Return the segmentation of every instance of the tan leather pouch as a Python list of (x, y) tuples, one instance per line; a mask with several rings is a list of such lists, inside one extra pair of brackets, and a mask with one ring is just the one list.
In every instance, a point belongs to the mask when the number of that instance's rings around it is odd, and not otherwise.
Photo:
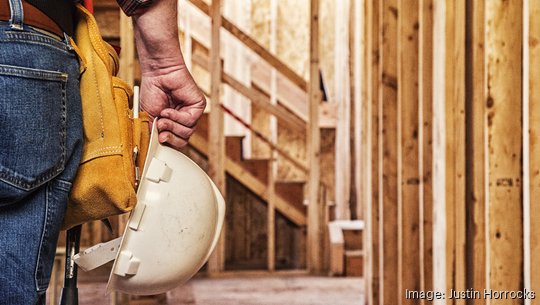
[(75, 45), (84, 69), (80, 80), (84, 131), (84, 144), (82, 160), (72, 188), (64, 222), (63, 229), (67, 229), (82, 223), (100, 219), (130, 211), (136, 203), (136, 183), (137, 173), (142, 170), (149, 139), (148, 116), (142, 112), (139, 118), (134, 119), (131, 100), (133, 93), (129, 85), (116, 76), (118, 69), (118, 56), (112, 47), (102, 39), (94, 17), (79, 4), (77, 10), (78, 21), (75, 34)]

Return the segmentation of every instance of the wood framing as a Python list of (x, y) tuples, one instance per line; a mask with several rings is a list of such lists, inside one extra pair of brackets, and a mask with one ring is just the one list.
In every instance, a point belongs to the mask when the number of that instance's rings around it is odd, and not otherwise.
[[(210, 50), (210, 59), (211, 93), (212, 98), (210, 102), (209, 143), (209, 165), (208, 174), (225, 197), (225, 140), (223, 131), (224, 115), (220, 105), (222, 64), (220, 57), (220, 32), (222, 24), (221, 7), (221, 0), (213, 0), (212, 3), (210, 13), (212, 25), (212, 46)], [(223, 270), (224, 264), (223, 257), (224, 259), (224, 234), (225, 230), (222, 230), (222, 234), (219, 242), (211, 256), (208, 263), (208, 269), (209, 273), (215, 273)]]
[(270, 271), (275, 271), (276, 244), (276, 239), (275, 235), (276, 231), (275, 224), (275, 207), (276, 203), (275, 184), (274, 159), (271, 159), (268, 163), (268, 179), (267, 186), (268, 184), (267, 193), (267, 247), (267, 269)]
[(135, 77), (134, 67), (135, 57), (135, 51), (134, 38), (133, 27), (131, 18), (126, 16), (123, 12), (119, 11), (118, 13), (120, 18), (120, 46), (122, 51), (121, 53), (119, 67), (118, 76), (124, 80), (128, 85), (133, 86)]
[(419, 144), (419, 172), (420, 176), (419, 205), (420, 261), (420, 289), (423, 291), (433, 291), (433, 233), (432, 229), (433, 213), (432, 171), (433, 163), (432, 129), (433, 109), (432, 101), (433, 97), (433, 92), (432, 88), (433, 80), (433, 0), (421, 0), (419, 6), (419, 23), (420, 27), (419, 38)]
[(540, 134), (540, 88), (538, 85), (540, 81), (540, 69), (535, 68), (540, 66), (540, 18), (540, 1), (528, 1), (529, 9), (528, 26), (528, 37), (524, 37), (525, 41), (528, 45), (529, 49), (528, 56), (529, 54), (528, 62), (522, 63), (529, 66), (528, 75), (528, 86), (523, 86), (528, 91), (529, 113), (530, 160), (529, 158), (530, 174), (530, 182), (529, 186), (530, 190), (530, 259), (531, 263), (530, 276), (530, 289), (533, 291), (540, 291), (540, 264), (536, 263), (540, 260), (540, 224), (538, 221), (540, 210), (540, 141), (538, 141)]
[[(465, 256), (466, 223), (465, 208), (465, 82), (465, 0), (446, 0), (446, 49), (448, 54), (445, 58), (446, 62), (445, 71), (445, 86), (446, 156), (445, 172), (446, 176), (445, 186), (446, 204), (446, 291), (454, 290), (465, 291), (465, 269), (466, 265)], [(450, 304), (465, 304), (465, 299), (449, 300)]]
[[(441, 194), (445, 194), (445, 166), (446, 158), (445, 135), (446, 131), (445, 114), (445, 75), (446, 39), (434, 39), (445, 37), (446, 9), (446, 3), (443, 1), (434, 1), (433, 34), (433, 101), (432, 99), (433, 123), (433, 193), (439, 195), (433, 197), (433, 273), (438, 275), (433, 278), (433, 290), (442, 292), (446, 291), (446, 276), (447, 272), (446, 267), (446, 237), (446, 198)], [(447, 303), (446, 300), (434, 300), (433, 305), (443, 305)]]
[[(222, 17), (223, 28), (230, 32), (234, 36), (242, 42), (275, 68), (282, 74), (288, 78), (299, 87), (305, 91), (307, 88), (307, 83), (304, 79), (267, 50), (226, 18)], [(196, 6), (203, 12), (209, 16), (211, 16), (211, 8), (203, 0), (188, 0)]]
[[(349, 31), (349, 22), (350, 0), (337, 0), (335, 2), (337, 15), (342, 16), (339, 18), (335, 18), (334, 41), (334, 50), (335, 54), (334, 59), (335, 72), (334, 77), (334, 94), (336, 102), (338, 106), (338, 117), (336, 129), (336, 148), (335, 152), (336, 156), (335, 169), (336, 174), (335, 185), (336, 190), (335, 195), (335, 215), (336, 219), (350, 219), (350, 202), (351, 160), (350, 137), (351, 115), (350, 76)], [(361, 87), (361, 82), (356, 85)]]
[(420, 259), (419, 208), (420, 177), (419, 168), (419, 94), (418, 90), (419, 78), (419, 6), (418, 2), (409, 2), (399, 1), (398, 44), (398, 149), (398, 175), (399, 179), (398, 210), (399, 261), (398, 274), (400, 283), (397, 297), (401, 304), (416, 304), (417, 300), (405, 297), (405, 290), (419, 291), (421, 286)]
[(319, 26), (318, 22), (319, 10), (319, 0), (310, 0), (310, 74), (308, 87), (309, 99), (309, 119), (307, 133), (308, 141), (307, 145), (309, 168), (308, 193), (308, 241), (307, 262), (309, 271), (315, 274), (322, 274), (324, 261), (323, 260), (324, 223), (323, 222), (324, 208), (319, 196), (320, 166), (320, 132), (318, 123), (319, 107), (322, 97), (320, 89), (319, 60)]
[[(485, 0), (467, 2), (467, 21), (466, 70), (467, 130), (467, 175), (467, 195), (466, 199), (467, 207), (467, 270), (469, 270), (466, 287), (470, 287), (479, 292), (486, 287), (486, 223), (485, 214), (488, 203), (485, 192), (487, 187), (485, 179), (486, 163), (486, 127), (487, 129), (485, 94), (486, 90), (485, 69), (484, 61), (485, 55), (485, 21), (484, 14)], [(485, 299), (470, 300), (475, 305), (487, 304)]]
[(365, 245), (368, 247), (366, 256), (368, 265), (366, 267), (368, 278), (366, 280), (366, 292), (372, 291), (367, 297), (367, 303), (370, 305), (380, 305), (382, 284), (380, 286), (382, 267), (381, 253), (383, 245), (380, 233), (382, 224), (381, 217), (382, 205), (382, 194), (381, 190), (382, 180), (381, 164), (382, 158), (382, 147), (381, 143), (382, 135), (382, 99), (379, 99), (379, 89), (380, 85), (379, 78), (380, 74), (379, 69), (380, 65), (379, 54), (379, 13), (380, 9), (378, 0), (372, 0), (366, 1), (367, 5), (366, 32), (367, 47), (366, 56), (367, 60), (365, 65), (366, 73), (365, 77), (368, 91), (368, 97), (367, 102), (371, 104), (370, 113), (371, 118), (370, 141), (371, 156), (370, 160), (371, 168), (370, 187), (371, 191), (365, 205), (371, 207), (371, 213), (366, 212), (366, 229), (365, 234), (367, 237)]
[[(264, 200), (268, 202), (268, 195), (267, 186), (246, 170), (234, 160), (230, 158), (226, 158), (225, 164), (225, 168), (228, 174), (229, 174), (244, 185), (255, 194)], [(306, 217), (302, 213), (292, 206), (279, 196), (276, 196), (275, 201), (275, 208), (296, 225), (300, 226), (304, 226), (308, 223)], [(204, 154), (208, 155), (209, 152), (208, 143), (205, 139), (195, 133), (190, 140), (192, 146)]]
[(381, 279), (382, 292), (381, 299), (383, 305), (401, 304), (400, 295), (398, 261), (399, 261), (398, 244), (398, 174), (401, 170), (398, 161), (398, 98), (397, 94), (398, 84), (397, 58), (398, 2), (394, 0), (379, 1), (380, 26), (379, 24), (380, 61), (381, 69), (378, 77), (379, 81), (380, 99), (382, 110), (380, 114), (381, 133), (380, 138), (382, 149), (382, 155), (380, 177), (380, 188), (382, 204), (380, 212), (383, 219), (380, 236), (384, 243), (379, 254), (382, 262)]
[[(488, 233), (488, 289), (514, 291), (520, 291), (523, 287), (522, 267), (523, 261), (522, 182), (521, 175), (522, 139), (521, 135), (522, 121), (520, 114), (522, 105), (521, 81), (522, 47), (522, 1), (486, 1), (486, 32), (490, 33), (486, 36), (487, 79), (486, 105), (487, 109), (488, 163), (488, 194), (489, 198), (487, 227)], [(491, 300), (490, 304), (521, 304), (521, 300)]]

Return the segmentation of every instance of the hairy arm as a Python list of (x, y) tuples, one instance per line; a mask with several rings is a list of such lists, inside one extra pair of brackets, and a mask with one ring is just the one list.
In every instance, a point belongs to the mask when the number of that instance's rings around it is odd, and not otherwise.
[(202, 114), (206, 104), (205, 97), (194, 81), (185, 64), (179, 44), (177, 20), (177, 0), (160, 0), (154, 2), (151, 6), (133, 16), (134, 30), (136, 45), (141, 67), (142, 76), (140, 101), (141, 109), (149, 113), (151, 118), (158, 117), (157, 126), (159, 133), (159, 141), (168, 144), (174, 148), (178, 149), (186, 145), (195, 128), (196, 123)]

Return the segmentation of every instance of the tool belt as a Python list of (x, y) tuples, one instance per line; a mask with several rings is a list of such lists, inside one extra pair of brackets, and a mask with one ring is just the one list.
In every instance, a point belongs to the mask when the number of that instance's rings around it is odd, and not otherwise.
[(83, 70), (80, 81), (84, 137), (83, 156), (71, 191), (63, 227), (67, 229), (86, 222), (103, 219), (130, 211), (137, 203), (136, 192), (139, 170), (144, 167), (149, 141), (149, 130), (148, 115), (142, 111), (137, 118), (134, 114), (132, 100), (133, 92), (130, 86), (114, 75), (118, 72), (119, 58), (114, 49), (102, 39), (97, 23), (92, 14), (79, 4), (77, 4), (77, 22), (74, 47), (80, 57)]
[[(27, 2), (23, 1), (24, 23), (28, 25), (57, 35), (63, 37), (63, 32), (56, 22), (42, 12), (37, 8)], [(10, 9), (8, 0), (0, 0), (0, 21), (10, 21)]]

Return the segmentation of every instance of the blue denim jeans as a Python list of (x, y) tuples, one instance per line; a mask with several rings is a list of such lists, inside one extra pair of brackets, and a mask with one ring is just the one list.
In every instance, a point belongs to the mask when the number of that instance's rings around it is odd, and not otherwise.
[(77, 55), (66, 41), (26, 26), (16, 26), (23, 22), (17, 0), (10, 0), (11, 6), (15, 6), (11, 22), (0, 22), (0, 305), (33, 304), (45, 304), (45, 292), (48, 286), (60, 228), (63, 218), (72, 181), (78, 167), (82, 150), (82, 121), (79, 82), (79, 65)]

